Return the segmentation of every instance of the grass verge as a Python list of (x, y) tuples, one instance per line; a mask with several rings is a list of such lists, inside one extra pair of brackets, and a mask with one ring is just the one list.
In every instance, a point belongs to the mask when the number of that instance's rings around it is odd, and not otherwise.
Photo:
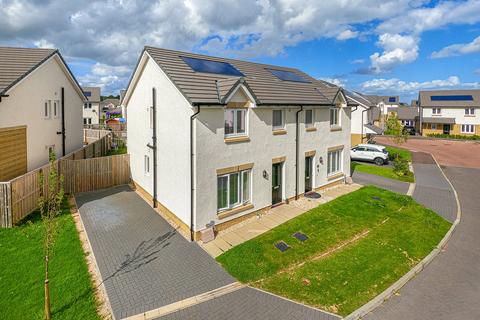
[(412, 155), (410, 151), (405, 149), (396, 148), (394, 147), (386, 146), (386, 149), (389, 153), (389, 158), (390, 160), (394, 160), (396, 156), (397, 155), (402, 158), (409, 162), (413, 161), (412, 160)]
[[(451, 224), (432, 211), (418, 204), (410, 197), (374, 187), (368, 186), (318, 207), (224, 253), (216, 258), (226, 270), (240, 281), (309, 305), (345, 316), (375, 297), (407, 272), (432, 251), (448, 230)], [(279, 241), (284, 241), (291, 247), (282, 253), (273, 246)], [(304, 243), (291, 236), (297, 231), (305, 233), (309, 238)]]
[[(43, 319), (44, 287), (43, 232), (43, 225), (41, 221), (39, 212), (35, 212), (22, 224), (10, 229), (0, 229), (0, 270), (2, 270), (0, 274), (0, 308), (2, 315), (7, 315), (8, 319)], [(96, 304), (91, 279), (87, 267), (84, 254), (68, 204), (65, 199), (62, 208), (62, 213), (58, 218), (58, 233), (50, 264), (50, 283), (52, 319), (100, 319), (96, 310)]]
[(394, 172), (393, 168), (389, 167), (379, 166), (366, 164), (362, 164), (357, 162), (351, 162), (351, 166), (352, 172), (357, 171), (376, 175), (388, 178), (405, 182), (414, 182), (414, 177), (413, 173), (409, 171), (406, 175), (401, 175), (403, 176), (398, 175)]

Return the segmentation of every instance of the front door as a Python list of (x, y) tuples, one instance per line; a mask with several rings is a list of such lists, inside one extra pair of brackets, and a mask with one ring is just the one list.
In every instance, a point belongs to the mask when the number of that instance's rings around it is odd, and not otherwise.
[(272, 205), (282, 202), (282, 163), (277, 163), (272, 165)]
[(443, 127), (443, 134), (445, 134), (449, 135), (450, 133), (450, 124), (444, 124)]
[(312, 191), (312, 184), (313, 180), (312, 175), (313, 171), (312, 169), (313, 161), (313, 157), (309, 156), (311, 157), (305, 157), (305, 193)]

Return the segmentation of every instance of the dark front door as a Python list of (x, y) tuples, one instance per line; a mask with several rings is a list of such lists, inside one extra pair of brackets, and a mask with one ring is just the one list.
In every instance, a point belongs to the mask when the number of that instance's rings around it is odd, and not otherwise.
[(272, 205), (274, 205), (281, 202), (282, 200), (282, 163), (277, 163), (272, 165)]
[(444, 124), (443, 127), (443, 134), (448, 134), (446, 135), (450, 134), (450, 124)]
[(305, 193), (310, 192), (312, 189), (312, 181), (313, 183), (312, 174), (313, 170), (312, 169), (313, 161), (313, 157), (310, 156), (305, 158)]

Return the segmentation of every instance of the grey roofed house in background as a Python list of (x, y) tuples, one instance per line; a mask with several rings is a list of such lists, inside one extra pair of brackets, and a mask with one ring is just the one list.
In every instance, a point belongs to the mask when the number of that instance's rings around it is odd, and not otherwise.
[(421, 108), (422, 107), (480, 107), (480, 90), (443, 90), (421, 91), (419, 93), (419, 100)]
[(82, 87), (82, 89), (84, 92), (84, 93), (90, 102), (100, 102), (101, 98), (101, 88), (99, 87)]
[(54, 49), (28, 48), (0, 47), (0, 100), (1, 102), (1, 97), (7, 95), (9, 90), (54, 55), (58, 55), (71, 79), (79, 89), (80, 86), (65, 62), (58, 50)]
[(365, 95), (366, 97), (376, 105), (377, 105), (381, 102), (383, 102), (385, 104), (399, 104), (399, 96), (388, 96), (370, 95)]
[[(225, 98), (240, 85), (245, 86), (252, 95), (257, 105), (332, 105), (337, 96), (343, 91), (340, 87), (316, 79), (297, 69), (223, 58), (202, 55), (165, 49), (156, 48), (148, 46), (143, 50), (149, 54), (191, 104), (224, 104)], [(188, 63), (192, 61), (204, 66), (221, 67), (230, 72), (230, 74), (209, 73), (207, 68), (207, 72), (194, 71)], [(287, 77), (284, 79), (295, 79), (298, 81), (290, 80), (281, 80), (282, 75)], [(273, 71), (278, 71), (279, 75), (275, 75)]]
[(399, 120), (416, 120), (419, 116), (419, 111), (417, 107), (404, 107), (402, 106), (397, 108), (397, 116)]

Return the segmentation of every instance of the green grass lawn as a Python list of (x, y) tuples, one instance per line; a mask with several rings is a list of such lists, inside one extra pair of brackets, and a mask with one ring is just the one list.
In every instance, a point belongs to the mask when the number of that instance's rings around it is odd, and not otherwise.
[(410, 162), (412, 161), (412, 155), (410, 151), (405, 149), (396, 148), (394, 147), (386, 146), (386, 150), (389, 152), (389, 156), (390, 160), (393, 160), (397, 154), (401, 157)]
[(380, 176), (388, 178), (405, 182), (414, 182), (414, 176), (412, 172), (410, 172), (406, 175), (401, 176), (396, 174), (393, 169), (394, 168), (389, 167), (373, 165), (368, 164), (364, 164), (352, 161), (351, 166), (352, 172), (355, 171), (363, 172)]
[[(0, 314), (8, 315), (8, 319), (43, 319), (44, 295), (44, 265), (42, 240), (43, 228), (38, 211), (29, 217), (30, 221), (10, 229), (0, 229), (0, 297)], [(50, 261), (50, 283), (52, 319), (100, 319), (96, 311), (96, 306), (91, 279), (87, 267), (84, 255), (73, 219), (70, 213), (67, 202), (64, 202), (62, 215), (58, 216), (59, 227), (53, 256)]]
[[(407, 272), (430, 252), (444, 236), (451, 224), (432, 211), (418, 204), (410, 197), (374, 187), (368, 186), (318, 207), (224, 253), (216, 258), (226, 270), (240, 281), (291, 299), (345, 316), (375, 297)], [(303, 243), (291, 236), (298, 231), (305, 233), (310, 238)], [(282, 253), (273, 246), (279, 241), (284, 241), (291, 247)], [(355, 236), (364, 235), (355, 241)], [(347, 245), (339, 247), (342, 243)]]

